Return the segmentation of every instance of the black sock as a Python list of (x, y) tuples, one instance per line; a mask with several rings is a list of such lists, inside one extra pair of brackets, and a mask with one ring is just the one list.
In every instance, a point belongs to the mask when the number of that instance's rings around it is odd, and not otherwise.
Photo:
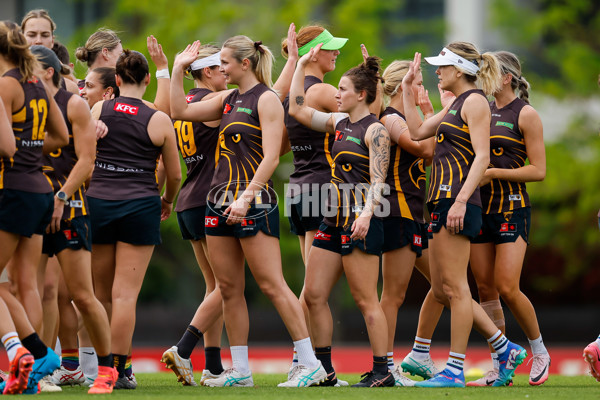
[(121, 378), (125, 376), (125, 367), (127, 359), (127, 355), (113, 354), (114, 364), (115, 368), (116, 368), (118, 373), (118, 377)]
[(212, 374), (216, 375), (221, 374), (224, 370), (221, 359), (221, 347), (205, 347), (205, 369), (208, 369)]
[(43, 343), (38, 334), (34, 332), (34, 333), (25, 338), (21, 341), (22, 345), (31, 353), (36, 360), (45, 357), (48, 353), (48, 347)]
[(388, 370), (387, 360), (387, 356), (380, 356), (382, 357), (373, 356), (373, 372), (383, 374), (387, 374)]
[(112, 368), (114, 364), (113, 357), (112, 353), (108, 354), (110, 355), (104, 356), (97, 355), (98, 360), (98, 364), (99, 366), (108, 367)]
[(331, 346), (326, 346), (328, 347), (321, 347), (315, 348), (315, 355), (318, 360), (321, 361), (323, 367), (328, 374), (329, 374), (335, 371), (332, 365), (331, 356)]
[(185, 332), (177, 344), (179, 356), (186, 359), (189, 359), (193, 350), (195, 346), (202, 336), (202, 332), (201, 332), (196, 328), (191, 325), (189, 325)]

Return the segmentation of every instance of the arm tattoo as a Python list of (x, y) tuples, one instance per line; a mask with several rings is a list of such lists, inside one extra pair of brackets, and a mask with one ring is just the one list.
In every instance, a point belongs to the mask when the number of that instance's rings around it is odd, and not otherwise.
[(384, 126), (379, 124), (374, 129), (371, 142), (370, 151), (370, 164), (371, 184), (366, 203), (365, 208), (374, 212), (375, 206), (379, 204), (384, 191), (385, 181), (389, 164), (390, 154), (390, 140), (389, 135)]
[(297, 105), (299, 106), (303, 106), (304, 102), (304, 96), (296, 96), (296, 99), (295, 100)]

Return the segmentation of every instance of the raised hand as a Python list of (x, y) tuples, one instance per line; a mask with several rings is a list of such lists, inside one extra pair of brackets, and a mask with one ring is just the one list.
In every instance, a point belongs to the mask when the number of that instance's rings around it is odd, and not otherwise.
[(297, 61), (299, 56), (298, 54), (297, 35), (295, 29), (295, 24), (291, 23), (289, 27), (287, 37), (287, 41), (288, 59), (293, 61)]
[(430, 116), (434, 114), (433, 106), (429, 98), (428, 91), (421, 84), (418, 88), (418, 93), (417, 104), (421, 110), (421, 111), (425, 117)]
[(450, 104), (454, 101), (456, 97), (452, 92), (445, 90), (442, 89), (440, 84), (438, 82), (438, 90), (440, 94), (441, 105), (445, 108), (446, 106)]
[(402, 81), (402, 87), (404, 91), (410, 90), (414, 80), (420, 71), (421, 53), (416, 52), (413, 60), (410, 64), (409, 70), (405, 76)]
[(323, 44), (319, 43), (306, 54), (300, 58), (299, 62), (298, 60), (298, 65), (301, 66), (305, 67), (310, 61), (316, 61), (316, 56), (320, 50)]
[(174, 61), (174, 67), (177, 66), (185, 69), (191, 65), (197, 58), (199, 53), (199, 49), (201, 45), (200, 41), (196, 40), (191, 44), (188, 45), (181, 53), (177, 55)]
[(363, 57), (363, 61), (366, 62), (366, 61), (369, 56), (368, 51), (365, 45), (363, 44), (360, 45), (361, 49), (361, 52)]
[(147, 37), (147, 46), (149, 54), (153, 62), (156, 66), (157, 70), (160, 70), (168, 68), (168, 59), (163, 51), (162, 47), (154, 36), (151, 35)]

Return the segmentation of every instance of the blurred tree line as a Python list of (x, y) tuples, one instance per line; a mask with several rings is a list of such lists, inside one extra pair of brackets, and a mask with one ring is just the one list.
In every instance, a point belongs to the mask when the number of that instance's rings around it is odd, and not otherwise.
[[(110, 8), (104, 20), (75, 34), (68, 45), (71, 51), (84, 44), (88, 36), (98, 27), (105, 26), (118, 31), (125, 48), (136, 49), (147, 55), (146, 37), (151, 34), (157, 37), (172, 64), (175, 54), (196, 39), (218, 45), (230, 36), (244, 34), (269, 46), (276, 57), (276, 77), (286, 61), (280, 54), (280, 44), (291, 21), (298, 27), (315, 23), (323, 24), (336, 36), (350, 38), (338, 58), (336, 70), (326, 75), (326, 81), (336, 86), (343, 72), (362, 61), (359, 44), (365, 43), (370, 54), (383, 57), (383, 68), (394, 59), (411, 59), (415, 51), (434, 55), (444, 46), (445, 21), (442, 0), (393, 0), (369, 2), (362, 0), (247, 1), (225, 0), (217, 2), (178, 0), (156, 0), (149, 2), (134, 0), (106, 1)], [(558, 140), (547, 143), (547, 179), (543, 182), (528, 185), (534, 210), (531, 237), (523, 274), (522, 287), (535, 303), (579, 303), (596, 298), (594, 288), (600, 287), (600, 248), (596, 214), (600, 205), (600, 144), (598, 138), (598, 122), (575, 115), (568, 128)], [(533, 87), (533, 105), (542, 93), (563, 98), (598, 97), (597, 81), (600, 70), (600, 3), (594, 0), (553, 1), (549, 0), (490, 0), (490, 26), (500, 29), (510, 49), (522, 58), (525, 75)], [(162, 225), (163, 246), (156, 247), (140, 298), (141, 302), (179, 305), (192, 309), (202, 300), (204, 285), (189, 244), (181, 239), (175, 216)], [(290, 233), (281, 202), (281, 248), (284, 273), (291, 288), (299, 295), (303, 281), (304, 269), (296, 237)], [(293, 169), (291, 153), (283, 157), (273, 178), (281, 200), (284, 194), (283, 186)], [(415, 277), (407, 297), (407, 304), (420, 305), (428, 286), (423, 278)], [(354, 307), (346, 285), (338, 285), (332, 296), (332, 302), (343, 307)], [(252, 279), (246, 279), (249, 304), (266, 303)], [(434, 93), (437, 80), (431, 67), (424, 66), (425, 85)], [(153, 98), (156, 86), (152, 81), (145, 98)], [(76, 76), (85, 77), (85, 66), (77, 65)], [(434, 105), (439, 109), (439, 99), (433, 94)]]

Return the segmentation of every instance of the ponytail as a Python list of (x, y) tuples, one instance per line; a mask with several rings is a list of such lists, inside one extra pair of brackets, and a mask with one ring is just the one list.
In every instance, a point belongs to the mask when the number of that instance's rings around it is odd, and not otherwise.
[(526, 79), (522, 75), (521, 63), (515, 54), (507, 51), (500, 51), (495, 53), (495, 55), (500, 65), (501, 70), (503, 74), (511, 74), (512, 78), (511, 85), (513, 91), (518, 91), (519, 97), (529, 104), (529, 93), (530, 85)]
[(478, 66), (479, 70), (476, 75), (472, 75), (460, 67), (456, 66), (465, 76), (468, 81), (475, 82), (479, 85), (486, 95), (491, 95), (501, 88), (501, 72), (499, 63), (494, 54), (489, 52), (481, 54), (473, 44), (466, 42), (454, 42), (445, 47), (453, 52)]
[(273, 54), (272, 53), (267, 46), (263, 45), (261, 41), (255, 42), (246, 36), (238, 35), (229, 39), (223, 44), (223, 48), (228, 48), (232, 50), (234, 58), (241, 63), (244, 59), (248, 59), (250, 62), (252, 70), (259, 81), (270, 88), (273, 86), (271, 74), (274, 60)]
[(0, 54), (4, 55), (6, 58), (18, 68), (22, 76), (21, 82), (25, 82), (33, 78), (35, 69), (39, 66), (37, 59), (31, 52), (25, 37), (21, 32), (19, 27), (14, 22), (8, 21), (2, 21), (0, 24)]

